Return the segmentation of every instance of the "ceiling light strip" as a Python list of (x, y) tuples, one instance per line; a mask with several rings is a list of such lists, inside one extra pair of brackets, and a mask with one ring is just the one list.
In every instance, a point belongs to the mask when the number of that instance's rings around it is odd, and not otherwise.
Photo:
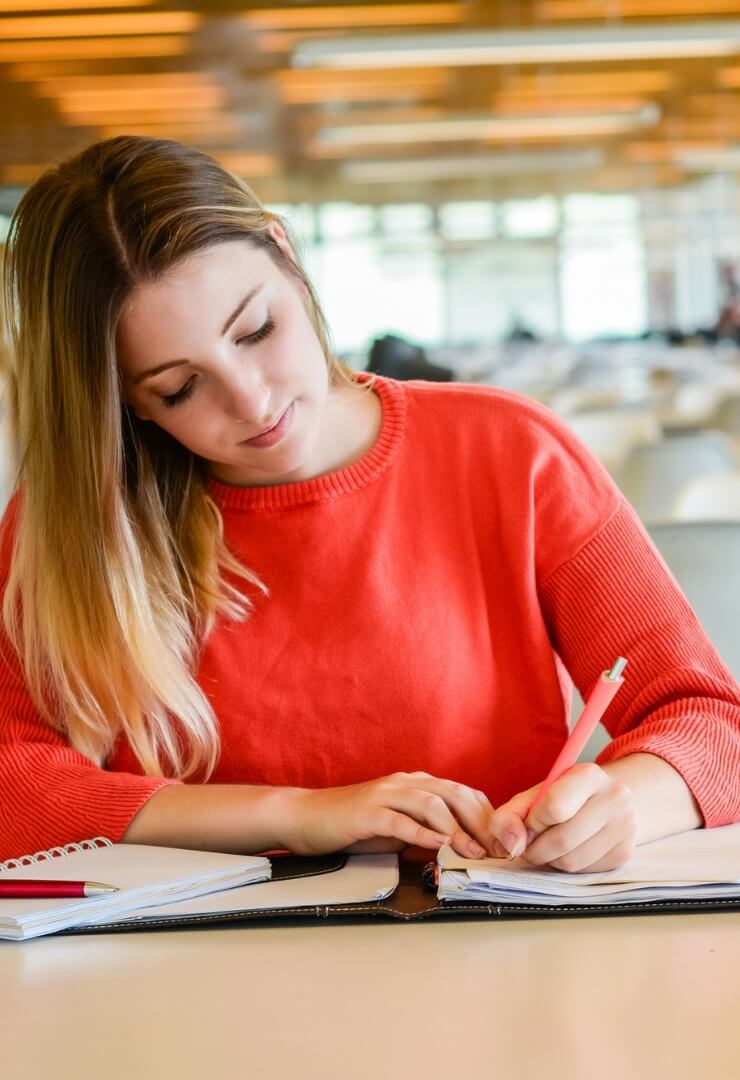
[(382, 145), (413, 142), (426, 142), (559, 136), (563, 134), (608, 134), (657, 123), (661, 115), (659, 107), (651, 104), (635, 110), (550, 116), (482, 117), (460, 117), (441, 120), (400, 123), (362, 124), (321, 128), (317, 135), (318, 145), (341, 147), (356, 145)]
[(605, 161), (603, 152), (596, 149), (579, 151), (551, 152), (520, 154), (474, 155), (433, 158), (417, 158), (406, 160), (370, 161), (355, 161), (344, 163), (340, 169), (342, 177), (349, 182), (372, 183), (393, 183), (405, 181), (436, 180), (497, 175), (532, 174), (540, 172), (567, 170), (575, 171), (600, 167)]
[(721, 22), (607, 26), (525, 31), (468, 31), (307, 41), (299, 45), (293, 55), (292, 64), (296, 67), (369, 68), (419, 65), (478, 65), (549, 62), (592, 62), (601, 60), (693, 57), (731, 55), (740, 50), (740, 20)]

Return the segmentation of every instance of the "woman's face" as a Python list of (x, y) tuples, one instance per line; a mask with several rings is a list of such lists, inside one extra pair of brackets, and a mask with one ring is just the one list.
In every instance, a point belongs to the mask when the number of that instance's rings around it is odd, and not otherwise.
[[(140, 419), (156, 423), (189, 450), (211, 463), (211, 472), (219, 479), (232, 484), (273, 484), (310, 478), (320, 470), (330, 432), (326, 420), (330, 383), (326, 361), (306, 309), (306, 292), (297, 278), (278, 267), (268, 254), (245, 240), (216, 244), (178, 264), (160, 280), (136, 287), (124, 309), (117, 330), (117, 351), (126, 399)], [(292, 254), (281, 228), (270, 226), (276, 241), (287, 254)]]

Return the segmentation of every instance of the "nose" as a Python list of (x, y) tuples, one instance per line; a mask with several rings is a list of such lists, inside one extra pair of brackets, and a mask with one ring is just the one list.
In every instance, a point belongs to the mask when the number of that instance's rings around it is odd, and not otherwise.
[(268, 415), (270, 404), (270, 390), (263, 377), (261, 370), (255, 365), (245, 364), (243, 356), (229, 365), (223, 376), (223, 392), (226, 411), (238, 422), (260, 422)]

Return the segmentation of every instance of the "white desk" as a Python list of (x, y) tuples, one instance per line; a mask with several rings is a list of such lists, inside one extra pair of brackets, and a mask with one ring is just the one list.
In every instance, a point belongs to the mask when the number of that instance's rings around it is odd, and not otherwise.
[(24, 944), (0, 943), (0, 1071), (5, 1080), (242, 1080), (426, 1080), (430, 1078), (592, 1080), (737, 1080), (740, 1075), (740, 913), (517, 922), (476, 922), (273, 927), (39, 939)]

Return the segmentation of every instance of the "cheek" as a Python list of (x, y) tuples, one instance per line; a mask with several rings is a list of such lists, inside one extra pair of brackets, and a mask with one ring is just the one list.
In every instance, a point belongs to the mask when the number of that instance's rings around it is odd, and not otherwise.
[(208, 410), (195, 406), (185, 412), (179, 414), (177, 409), (172, 410), (173, 415), (158, 413), (155, 423), (167, 433), (188, 449), (195, 453), (199, 453), (213, 441), (214, 435), (214, 426)]

